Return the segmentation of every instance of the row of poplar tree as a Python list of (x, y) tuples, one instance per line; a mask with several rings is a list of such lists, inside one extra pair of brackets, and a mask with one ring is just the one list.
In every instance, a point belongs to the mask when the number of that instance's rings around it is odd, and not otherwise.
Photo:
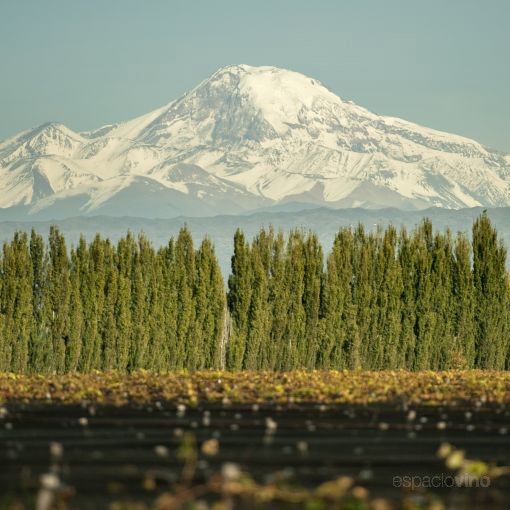
[(1, 260), (0, 295), (0, 370), (22, 373), (62, 373), (78, 371), (105, 370), (129, 371), (142, 368), (158, 371), (187, 368), (198, 369), (220, 365), (220, 349), (225, 319), (225, 299), (224, 284), (211, 241), (207, 237), (196, 251), (189, 230), (183, 228), (178, 237), (157, 251), (143, 234), (136, 239), (130, 233), (115, 245), (97, 235), (89, 244), (82, 238), (76, 247), (67, 250), (64, 237), (56, 227), (51, 227), (47, 247), (40, 235), (32, 231), (30, 238), (24, 233), (16, 233), (12, 241), (4, 244)]
[(190, 232), (184, 227), (176, 238), (157, 251), (143, 234), (135, 239), (130, 233), (115, 245), (97, 235), (89, 244), (83, 239), (68, 251), (64, 237), (55, 226), (51, 228), (47, 244), (39, 234), (16, 233), (12, 241), (4, 244), (0, 260), (0, 370), (21, 373), (59, 373), (98, 370), (130, 371), (143, 368), (157, 371), (212, 368), (285, 370), (298, 369), (385, 369), (510, 368), (510, 286), (505, 266), (507, 253), (485, 213), (474, 222), (471, 242), (465, 235), (435, 232), (427, 219), (411, 233), (391, 226), (369, 233), (362, 227), (341, 229), (326, 260), (316, 234), (299, 230), (285, 234), (264, 229), (249, 243), (241, 231), (235, 232), (231, 274), (226, 292), (213, 245), (207, 237), (196, 250)]
[(410, 369), (486, 368), (501, 369), (510, 368), (510, 289), (506, 266), (506, 251), (487, 215), (483, 214), (474, 222), (471, 243), (463, 233), (454, 237), (449, 231), (436, 233), (427, 219), (411, 233), (391, 227), (367, 233), (362, 226), (341, 229), (335, 238), (332, 250), (325, 261), (316, 234), (293, 231), (286, 241), (281, 233), (261, 231), (249, 245), (239, 230), (235, 237), (232, 273), (229, 279), (228, 306), (234, 323), (228, 351), (228, 366), (232, 368), (289, 370), (298, 368), (351, 369)]

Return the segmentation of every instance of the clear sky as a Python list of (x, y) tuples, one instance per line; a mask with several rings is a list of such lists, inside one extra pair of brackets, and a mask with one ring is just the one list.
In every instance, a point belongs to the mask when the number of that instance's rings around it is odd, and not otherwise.
[(493, 148), (510, 152), (510, 0), (314, 0), (206, 0), (167, 1), (143, 0), (0, 0), (0, 139), (50, 120), (60, 121), (76, 130), (84, 130), (138, 116), (177, 98), (223, 65), (237, 63), (278, 66), (298, 71), (318, 79), (342, 98), (349, 99), (377, 113), (397, 116), (431, 127), (471, 137)]

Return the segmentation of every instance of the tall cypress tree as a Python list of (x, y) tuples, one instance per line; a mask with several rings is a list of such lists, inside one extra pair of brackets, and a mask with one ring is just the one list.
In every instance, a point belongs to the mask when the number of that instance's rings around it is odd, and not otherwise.
[(221, 343), (223, 338), (224, 316), (226, 301), (224, 287), (219, 264), (215, 254), (214, 247), (210, 239), (206, 237), (196, 254), (196, 280), (195, 299), (197, 331), (201, 340), (201, 352), (198, 358), (200, 363), (195, 364), (195, 368), (220, 368), (221, 362)]
[(133, 322), (132, 335), (132, 355), (130, 369), (136, 369), (145, 368), (147, 360), (147, 354), (149, 343), (149, 336), (150, 332), (148, 319), (150, 311), (150, 298), (149, 281), (150, 275), (151, 253), (152, 248), (148, 240), (145, 235), (140, 234), (138, 241), (137, 251), (135, 255), (132, 277), (132, 318)]
[(431, 358), (428, 367), (436, 370), (451, 368), (451, 356), (454, 348), (453, 335), (453, 325), (455, 313), (453, 287), (453, 254), (451, 236), (449, 230), (444, 234), (439, 233), (435, 235), (432, 256), (431, 280), (432, 286), (432, 305), (435, 316), (433, 335), (434, 341)]
[(46, 263), (44, 242), (42, 236), (33, 229), (32, 228), (30, 240), (30, 255), (32, 268), (33, 282), (32, 288), (33, 304), (33, 310), (34, 320), (36, 324), (42, 324), (44, 313), (44, 306), (43, 297), (46, 273)]
[(376, 266), (378, 275), (376, 281), (377, 288), (376, 292), (377, 300), (376, 305), (378, 322), (377, 329), (378, 340), (377, 355), (374, 367), (379, 368), (396, 368), (400, 367), (399, 354), (399, 342), (401, 334), (401, 297), (403, 290), (401, 267), (397, 259), (396, 249), (397, 245), (397, 232), (393, 226), (389, 226), (385, 231), (380, 241)]
[(164, 330), (166, 342), (166, 348), (165, 350), (168, 354), (167, 365), (170, 370), (177, 367), (177, 356), (179, 351), (177, 343), (177, 303), (178, 299), (177, 288), (177, 283), (178, 279), (174, 239), (172, 238), (167, 245), (160, 252), (162, 267), (163, 301), (163, 306), (165, 311), (164, 318)]
[(73, 248), (71, 252), (71, 266), (70, 283), (71, 287), (70, 294), (69, 329), (66, 348), (66, 357), (65, 372), (74, 372), (77, 370), (82, 348), (83, 322), (83, 309), (81, 300), (79, 263), (76, 252)]
[(102, 370), (114, 370), (118, 365), (117, 354), (118, 356), (118, 332), (116, 320), (116, 306), (118, 299), (118, 271), (115, 263), (113, 247), (108, 240), (104, 244), (104, 306), (102, 312), (101, 324), (102, 352)]
[(82, 342), (80, 355), (78, 363), (78, 370), (82, 372), (89, 372), (93, 367), (93, 358), (98, 331), (99, 327), (95, 301), (95, 282), (96, 276), (93, 270), (89, 247), (84, 237), (81, 236), (76, 250), (75, 261), (77, 276), (80, 288), (80, 298), (82, 306), (83, 319)]
[(432, 268), (433, 235), (432, 230), (432, 223), (428, 220), (424, 220), (414, 234), (413, 239), (413, 247), (415, 274), (415, 297), (416, 321), (415, 328), (416, 338), (415, 359), (413, 369), (420, 370), (428, 369), (431, 365), (434, 347), (436, 340), (434, 334), (436, 323), (436, 315), (434, 311), (433, 297)]
[(450, 364), (455, 368), (473, 368), (475, 363), (475, 333), (476, 329), (475, 320), (475, 293), (471, 263), (471, 251), (470, 244), (465, 235), (459, 234), (455, 242), (455, 257), (453, 271), (454, 320), (453, 327), (454, 342), (451, 355), (452, 359)]
[(249, 314), (249, 322), (248, 343), (244, 366), (260, 369), (266, 369), (274, 368), (275, 360), (275, 347), (272, 337), (272, 329), (275, 324), (273, 317), (273, 304), (271, 292), (274, 287), (272, 268), (274, 260), (273, 258), (275, 238), (273, 228), (271, 227), (267, 230), (262, 228), (252, 242), (251, 253), (253, 280), (253, 289)]
[(149, 310), (148, 314), (149, 334), (148, 357), (146, 361), (146, 368), (159, 372), (163, 372), (168, 365), (168, 357), (169, 355), (167, 342), (165, 340), (165, 320), (164, 316), (165, 312), (163, 297), (164, 288), (163, 271), (163, 267), (161, 259), (155, 255), (154, 250), (151, 251), (152, 263), (150, 267), (149, 290)]
[(269, 294), (269, 287), (267, 277), (267, 273), (264, 267), (261, 253), (258, 246), (254, 243), (251, 252), (251, 263), (252, 287), (250, 305), (248, 312), (248, 320), (246, 338), (246, 346), (243, 359), (242, 368), (251, 370), (255, 370), (260, 368), (264, 358), (263, 349), (269, 344), (268, 340), (271, 325), (270, 318), (268, 314)]
[(282, 231), (279, 231), (272, 242), (269, 283), (269, 300), (270, 322), (271, 322), (269, 343), (263, 365), (267, 369), (277, 369), (284, 354), (285, 344), (285, 333), (287, 317), (287, 305), (289, 297), (289, 289), (286, 283), (285, 239)]
[(66, 245), (64, 237), (56, 226), (51, 226), (49, 236), (49, 258), (47, 282), (45, 286), (45, 305), (46, 321), (49, 327), (52, 341), (54, 360), (53, 370), (58, 373), (65, 373), (65, 363), (66, 345), (68, 338), (70, 326), (70, 295), (71, 291), (70, 276), (70, 267)]
[(508, 346), (508, 306), (508, 278), (505, 267), (506, 257), (506, 251), (485, 211), (473, 224), (473, 273), (476, 305), (475, 316), (477, 326), (476, 339), (476, 347), (477, 353), (476, 366), (480, 368), (501, 369), (505, 368)]
[(303, 368), (312, 369), (316, 367), (320, 340), (320, 302), (323, 273), (323, 254), (321, 245), (316, 234), (309, 232), (303, 246), (304, 252), (304, 279), (303, 302), (305, 314), (305, 327), (302, 363)]
[(360, 344), (360, 361), (363, 368), (372, 369), (376, 368), (378, 348), (377, 333), (378, 317), (376, 311), (376, 301), (378, 288), (375, 283), (375, 279), (377, 252), (379, 241), (373, 234), (366, 235), (363, 225), (359, 224), (354, 232), (353, 247), (353, 281), (352, 298), (356, 308), (356, 321)]
[(129, 359), (131, 348), (132, 314), (132, 295), (131, 291), (133, 266), (136, 249), (136, 243), (131, 233), (129, 231), (125, 237), (120, 239), (117, 244), (116, 253), (116, 261), (118, 269), (118, 275), (117, 298), (114, 309), (114, 313), (117, 332), (117, 345), (116, 368), (121, 371), (127, 371), (129, 364)]
[(97, 234), (89, 246), (89, 266), (88, 270), (89, 280), (89, 292), (91, 296), (91, 302), (92, 308), (90, 311), (93, 317), (90, 333), (91, 336), (90, 343), (92, 349), (90, 353), (90, 365), (88, 369), (100, 370), (103, 365), (103, 357), (104, 345), (103, 341), (104, 321), (103, 323), (106, 292), (105, 293), (106, 279), (106, 251), (108, 248), (106, 242)]
[(416, 294), (415, 290), (416, 274), (416, 243), (412, 242), (406, 230), (402, 228), (399, 238), (399, 247), (398, 260), (402, 276), (403, 284), (401, 298), (401, 328), (399, 344), (399, 353), (398, 366), (407, 369), (412, 369), (415, 365), (416, 341)]
[(33, 321), (32, 290), (32, 268), (27, 233), (16, 232), (11, 243), (4, 244), (3, 261), (2, 309), (4, 317), (4, 322), (1, 370), (24, 373), (28, 370), (29, 352), (29, 346)]
[(242, 231), (238, 229), (235, 234), (234, 239), (234, 253), (232, 257), (232, 267), (231, 274), (228, 281), (228, 295), (227, 300), (230, 313), (232, 320), (232, 335), (228, 346), (227, 359), (227, 368), (239, 371), (242, 367), (245, 354), (247, 338), (253, 278), (251, 261), (250, 248)]
[(353, 259), (353, 234), (350, 228), (342, 228), (335, 238), (332, 251), (327, 259), (327, 272), (325, 278), (323, 294), (322, 312), (324, 324), (319, 360), (320, 367), (327, 369), (358, 368), (360, 364), (360, 345), (356, 319), (356, 308), (353, 300), (352, 289), (353, 269), (352, 265)]
[(193, 332), (195, 325), (195, 298), (194, 293), (196, 273), (195, 272), (195, 255), (192, 236), (186, 226), (180, 230), (175, 246), (176, 281), (177, 299), (177, 310), (176, 314), (177, 320), (177, 349), (176, 364), (178, 368), (183, 368), (195, 362), (195, 353), (192, 353)]
[(302, 365), (305, 355), (307, 349), (305, 335), (306, 323), (306, 314), (303, 304), (305, 264), (303, 234), (300, 230), (290, 232), (287, 243), (285, 267), (285, 283), (287, 287), (287, 308), (285, 326), (285, 330), (283, 340), (283, 355), (280, 361), (279, 370), (285, 370), (296, 369)]
[(33, 282), (32, 292), (33, 323), (31, 328), (30, 351), (30, 370), (35, 373), (45, 373), (52, 370), (53, 364), (53, 353), (52, 340), (47, 319), (45, 312), (45, 293), (48, 261), (42, 236), (32, 229), (30, 240), (30, 254), (32, 265)]

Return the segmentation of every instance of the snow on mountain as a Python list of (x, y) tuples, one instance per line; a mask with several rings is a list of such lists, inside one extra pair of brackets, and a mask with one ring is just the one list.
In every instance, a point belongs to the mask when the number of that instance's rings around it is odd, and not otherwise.
[(449, 208), (510, 205), (510, 156), (493, 151), (470, 139), (430, 129), (396, 118), (379, 116), (349, 101), (344, 101), (315, 80), (298, 73), (276, 68), (235, 65), (222, 68), (183, 97), (145, 115), (124, 123), (108, 125), (89, 132), (77, 133), (59, 123), (49, 123), (0, 142), (0, 208), (21, 215), (63, 216), (97, 214), (157, 216), (169, 217), (183, 214), (192, 216), (242, 212), (287, 202), (326, 205), (332, 207), (392, 207), (418, 209), (433, 206)]

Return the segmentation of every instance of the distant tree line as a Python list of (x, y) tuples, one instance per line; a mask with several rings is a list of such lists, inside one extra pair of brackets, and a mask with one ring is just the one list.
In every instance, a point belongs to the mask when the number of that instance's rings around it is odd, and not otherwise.
[(97, 235), (89, 244), (83, 238), (69, 250), (61, 233), (52, 226), (47, 243), (38, 233), (16, 233), (10, 242), (4, 243), (0, 261), (0, 370), (21, 373), (62, 373), (78, 371), (147, 369), (157, 371), (212, 368), (285, 370), (298, 369), (387, 369), (510, 368), (510, 286), (506, 266), (506, 250), (485, 213), (474, 222), (471, 242), (464, 234), (434, 232), (430, 221), (425, 220), (411, 233), (391, 227), (367, 233), (363, 226), (340, 229), (326, 260), (316, 234), (295, 229), (286, 238), (282, 232), (262, 229), (250, 243), (239, 229), (234, 236), (234, 251), (227, 293), (211, 241), (206, 237), (197, 249), (186, 227), (166, 246), (156, 250), (144, 235), (134, 238), (130, 233), (115, 245)]

